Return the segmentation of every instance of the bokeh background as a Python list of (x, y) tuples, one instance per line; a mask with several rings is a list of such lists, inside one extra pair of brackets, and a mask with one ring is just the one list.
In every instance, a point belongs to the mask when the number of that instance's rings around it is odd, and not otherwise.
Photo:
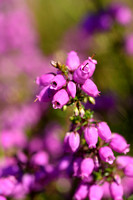
[[(69, 117), (72, 111), (70, 110), (63, 112), (59, 110), (53, 110), (51, 105), (44, 103), (34, 103), (36, 96), (40, 89), (35, 82), (36, 77), (47, 72), (54, 71), (50, 64), (51, 59), (62, 63), (66, 62), (67, 53), (72, 50), (77, 51), (81, 61), (95, 53), (95, 58), (98, 62), (96, 70), (94, 74), (94, 80), (101, 92), (101, 96), (96, 99), (96, 105), (92, 106), (88, 102), (87, 107), (95, 110), (95, 118), (102, 120), (107, 121), (112, 131), (117, 132), (123, 135), (131, 145), (131, 150), (129, 154), (133, 156), (133, 133), (132, 129), (133, 121), (133, 2), (130, 0), (118, 0), (114, 1), (110, 0), (68, 0), (64, 1), (60, 0), (0, 0), (0, 161), (0, 177), (8, 177), (8, 180), (0, 180), (0, 187), (5, 183), (9, 189), (6, 195), (9, 199), (31, 199), (36, 200), (49, 199), (70, 199), (73, 192), (71, 179), (65, 172), (69, 167), (68, 161), (72, 158), (63, 157), (63, 147), (62, 143), (65, 132), (69, 129)], [(133, 187), (132, 187), (129, 193), (133, 193)], [(15, 189), (11, 189), (14, 187), (15, 182)]]

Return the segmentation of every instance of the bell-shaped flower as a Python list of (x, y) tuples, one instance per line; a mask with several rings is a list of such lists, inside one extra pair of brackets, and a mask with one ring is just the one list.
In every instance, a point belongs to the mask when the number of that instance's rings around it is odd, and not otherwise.
[(133, 163), (133, 157), (129, 156), (118, 156), (116, 160), (117, 167), (120, 169), (124, 169), (129, 163)]
[(75, 82), (80, 83), (78, 84), (82, 84), (89, 78), (93, 75), (95, 68), (96, 63), (97, 65), (97, 61), (89, 57), (87, 61), (86, 59), (74, 72), (73, 78)]
[(76, 52), (74, 51), (70, 51), (68, 54), (67, 61), (66, 62), (67, 68), (71, 71), (73, 71), (77, 69), (80, 64), (80, 61), (78, 56)]
[(72, 98), (75, 98), (76, 94), (76, 85), (73, 81), (69, 81), (67, 85), (67, 91), (70, 96), (72, 96)]
[(95, 185), (90, 186), (89, 191), (89, 195), (88, 193), (89, 200), (101, 200), (103, 195), (103, 190), (101, 186), (95, 184)]
[(68, 140), (70, 148), (71, 148), (72, 152), (75, 152), (78, 148), (80, 144), (80, 136), (78, 132), (71, 132), (71, 134), (69, 136)]
[(109, 142), (112, 136), (111, 131), (109, 127), (106, 122), (100, 122), (100, 124), (99, 122), (97, 126), (98, 132), (98, 134), (100, 138), (106, 142)]
[(53, 96), (55, 93), (56, 92), (48, 87), (50, 86), (47, 86), (43, 88), (39, 94), (40, 95), (36, 95), (37, 99), (41, 102), (48, 102), (52, 100)]
[(83, 178), (88, 178), (92, 172), (94, 168), (94, 163), (92, 158), (86, 158), (82, 160), (80, 167), (80, 172), (81, 172), (80, 176)]
[(53, 108), (56, 109), (60, 109), (65, 105), (68, 103), (69, 99), (68, 93), (67, 93), (65, 89), (60, 89), (62, 90), (57, 91), (53, 97), (52, 104), (53, 104)]
[(96, 128), (92, 126), (93, 127), (89, 127), (85, 128), (84, 132), (84, 136), (87, 143), (90, 149), (91, 148), (96, 148), (96, 145), (98, 141), (98, 135), (97, 128)]
[(65, 85), (66, 85), (66, 81), (63, 75), (59, 74), (55, 76), (51, 82), (51, 84), (50, 88), (55, 90), (59, 90), (60, 89)]
[(41, 76), (36, 78), (36, 83), (41, 86), (45, 86), (44, 87), (49, 85), (55, 76), (53, 73), (48, 73), (46, 74), (45, 74)]
[(116, 133), (115, 132), (112, 136), (111, 142), (110, 143), (110, 147), (115, 151), (119, 153), (124, 153), (124, 154), (128, 153), (130, 149), (129, 150), (130, 145), (128, 144), (127, 143), (125, 139), (125, 138), (120, 135)]
[(80, 142), (80, 137), (78, 132), (67, 132), (67, 133), (64, 139), (64, 144), (65, 150), (69, 152), (70, 151), (74, 152), (78, 149)]
[(116, 182), (112, 182), (110, 185), (110, 191), (111, 195), (114, 200), (123, 200), (123, 197), (122, 199), (123, 195), (123, 188), (121, 184), (117, 184)]
[(99, 149), (99, 155), (102, 161), (103, 160), (105, 162), (110, 163), (108, 164), (112, 164), (115, 159), (115, 157), (113, 153), (113, 152), (110, 147), (106, 146), (102, 147)]
[(74, 200), (82, 200), (86, 198), (88, 193), (88, 185), (83, 183), (81, 183), (76, 191), (74, 195)]
[(124, 173), (126, 176), (133, 177), (133, 163), (128, 163), (124, 169)]
[(92, 97), (94, 97), (98, 96), (100, 92), (98, 90), (97, 86), (95, 84), (91, 79), (87, 79), (81, 87), (82, 90), (88, 95)]

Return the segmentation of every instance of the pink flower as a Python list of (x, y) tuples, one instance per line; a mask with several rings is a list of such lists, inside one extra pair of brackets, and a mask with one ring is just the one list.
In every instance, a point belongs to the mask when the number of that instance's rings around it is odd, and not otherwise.
[(36, 95), (37, 99), (41, 102), (47, 102), (51, 101), (55, 92), (55, 91), (49, 88), (49, 86), (47, 86), (43, 88), (39, 94), (40, 95)]
[(76, 94), (76, 85), (73, 81), (69, 81), (67, 85), (67, 90), (68, 94), (74, 98), (75, 98)]
[(124, 169), (124, 173), (126, 176), (133, 177), (133, 163), (128, 163)]
[(5, 197), (0, 195), (0, 200), (7, 200)]
[(45, 74), (41, 76), (36, 78), (36, 83), (41, 86), (48, 86), (51, 82), (55, 76), (53, 73), (49, 73)]
[(80, 63), (79, 57), (78, 56), (76, 52), (74, 51), (70, 51), (68, 54), (67, 60), (66, 63), (67, 66), (70, 71), (73, 71), (78, 68), (78, 67)]
[(60, 89), (62, 90), (57, 91), (55, 95), (53, 96), (52, 105), (53, 103), (53, 108), (56, 109), (60, 109), (65, 105), (68, 103), (69, 99), (69, 98), (68, 94), (65, 89)]
[(59, 75), (57, 75), (52, 79), (50, 89), (58, 90), (61, 89), (65, 84), (66, 86), (66, 81), (63, 75), (57, 74)]
[(106, 146), (102, 147), (99, 149), (99, 155), (102, 161), (103, 160), (105, 162), (109, 162), (107, 163), (112, 164), (115, 159), (113, 152), (110, 147)]
[(78, 84), (82, 84), (89, 78), (93, 75), (95, 68), (96, 63), (97, 65), (97, 61), (89, 57), (87, 61), (86, 59), (74, 72), (73, 78), (75, 82), (80, 83)]
[(92, 158), (86, 158), (82, 160), (80, 168), (81, 172), (80, 176), (84, 178), (88, 178), (89, 176), (92, 172), (94, 168), (94, 163)]
[(88, 194), (89, 200), (101, 200), (103, 195), (103, 190), (101, 186), (97, 185), (92, 185), (91, 187), (90, 185), (89, 192), (89, 196)]
[(117, 164), (119, 169), (124, 169), (129, 163), (133, 163), (133, 157), (127, 156), (118, 156), (116, 160), (116, 164)]
[(112, 136), (111, 142), (110, 143), (110, 147), (115, 151), (119, 153), (124, 153), (125, 154), (129, 152), (129, 146), (131, 145), (127, 144), (127, 143), (125, 139), (125, 138), (120, 135), (116, 133), (115, 132)]
[(77, 189), (75, 194), (74, 195), (74, 199), (77, 200), (82, 200), (86, 198), (88, 193), (88, 185), (87, 184), (83, 184), (83, 183), (79, 185), (78, 189)]
[(97, 124), (99, 125), (97, 127), (98, 131), (98, 134), (100, 138), (106, 142), (109, 142), (111, 138), (111, 134), (112, 136), (111, 131), (109, 127), (106, 122), (101, 122)]
[(84, 136), (86, 141), (89, 146), (89, 148), (96, 148), (96, 145), (98, 141), (98, 135), (97, 128), (93, 127), (87, 127), (84, 131)]
[(43, 166), (47, 164), (48, 164), (49, 158), (48, 154), (44, 151), (39, 151), (33, 155), (31, 159), (31, 163), (36, 165)]
[(80, 142), (80, 138), (79, 133), (75, 132), (77, 133), (73, 132), (68, 132), (65, 137), (64, 140), (65, 146), (68, 151), (69, 149), (73, 152), (74, 152), (78, 149)]
[(98, 96), (100, 92), (99, 92), (97, 87), (94, 82), (90, 79), (87, 79), (81, 87), (81, 88), (84, 92), (90, 96), (94, 97)]
[(110, 189), (111, 195), (114, 200), (122, 200), (123, 198), (122, 199), (123, 193), (123, 188), (121, 184), (118, 185), (116, 182), (112, 182), (110, 185)]

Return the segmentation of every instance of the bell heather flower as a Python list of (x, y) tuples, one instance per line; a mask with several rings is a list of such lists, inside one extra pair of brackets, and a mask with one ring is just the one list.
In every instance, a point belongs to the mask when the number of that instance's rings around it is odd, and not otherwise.
[(78, 132), (74, 133), (76, 132), (71, 132), (68, 138), (68, 142), (71, 150), (73, 151), (71, 152), (75, 152), (78, 148), (80, 143), (80, 137)]
[(112, 136), (111, 131), (109, 127), (106, 122), (100, 122), (100, 124), (99, 122), (97, 126), (98, 132), (98, 134), (100, 138), (106, 142), (109, 142), (111, 138), (111, 134)]
[(124, 173), (126, 176), (133, 177), (133, 163), (128, 163), (124, 169)]
[(100, 92), (99, 92), (97, 87), (94, 82), (90, 79), (87, 79), (81, 87), (81, 88), (84, 92), (90, 96), (94, 97), (98, 96)]
[(88, 193), (89, 200), (101, 200), (103, 195), (103, 190), (101, 186), (97, 185), (92, 185), (91, 187), (90, 185), (89, 191), (89, 195)]
[(90, 149), (91, 148), (96, 148), (96, 145), (98, 141), (98, 135), (97, 128), (93, 127), (87, 127), (84, 131), (84, 136), (87, 143)]
[(36, 83), (41, 86), (45, 86), (44, 87), (49, 85), (53, 79), (55, 75), (52, 73), (49, 73), (45, 74), (41, 76), (36, 78)]
[(110, 189), (111, 195), (114, 200), (122, 200), (123, 198), (122, 199), (123, 195), (123, 188), (121, 184), (117, 184), (116, 182), (112, 182), (110, 185)]
[(37, 99), (41, 102), (48, 102), (52, 100), (53, 94), (54, 96), (55, 91), (49, 88), (49, 86), (47, 86), (43, 88), (39, 94), (40, 95), (36, 95)]
[(124, 153), (124, 154), (128, 153), (130, 149), (129, 148), (130, 145), (128, 144), (127, 143), (125, 139), (125, 138), (120, 135), (116, 133), (115, 132), (112, 136), (112, 138), (110, 144), (109, 144), (111, 148), (115, 151), (119, 153)]
[(113, 152), (110, 147), (106, 146), (102, 147), (99, 149), (99, 155), (102, 161), (103, 160), (105, 162), (109, 162), (107, 163), (112, 164), (115, 159), (115, 157), (113, 153)]
[(57, 75), (52, 79), (50, 88), (56, 90), (57, 90), (61, 89), (65, 84), (66, 86), (66, 81), (63, 75), (57, 74), (59, 75)]
[(72, 98), (75, 98), (76, 94), (76, 85), (73, 81), (69, 81), (67, 85), (67, 91), (70, 96), (72, 96)]
[(53, 103), (53, 108), (56, 109), (60, 109), (65, 105), (68, 103), (69, 99), (69, 98), (68, 94), (65, 89), (60, 89), (62, 90), (57, 91), (55, 95), (53, 96), (52, 105)]
[(133, 163), (133, 157), (127, 156), (118, 156), (116, 160), (116, 164), (117, 164), (119, 169), (124, 169), (129, 163)]
[(76, 193), (74, 195), (74, 199), (77, 200), (82, 200), (86, 198), (88, 193), (88, 185), (83, 183), (81, 183), (76, 191)]
[(89, 59), (84, 61), (74, 72), (73, 78), (75, 82), (80, 83), (78, 84), (83, 84), (85, 81), (93, 75), (95, 68), (96, 63), (97, 65), (97, 61), (89, 57)]
[(86, 158), (82, 160), (80, 167), (81, 172), (80, 176), (83, 178), (88, 178), (89, 176), (92, 172), (94, 168), (94, 163), (92, 158)]
[(67, 68), (71, 71), (73, 71), (77, 69), (80, 64), (80, 61), (78, 56), (76, 52), (74, 51), (70, 51), (68, 54), (67, 61), (66, 62)]

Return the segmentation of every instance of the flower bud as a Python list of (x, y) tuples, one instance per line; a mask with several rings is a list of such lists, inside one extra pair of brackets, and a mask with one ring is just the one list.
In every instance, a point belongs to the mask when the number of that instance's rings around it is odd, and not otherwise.
[(55, 91), (49, 88), (49, 86), (45, 87), (44, 87), (39, 94), (40, 95), (36, 95), (37, 99), (41, 102), (47, 102), (51, 101), (53, 96), (55, 92)]
[(98, 141), (98, 135), (97, 128), (93, 127), (87, 127), (84, 131), (84, 136), (87, 143), (90, 149), (91, 148), (96, 148), (96, 145)]
[(122, 199), (123, 193), (123, 188), (121, 184), (117, 184), (116, 182), (112, 182), (110, 185), (110, 191), (111, 195), (114, 200), (122, 200), (123, 198)]
[(75, 116), (78, 116), (79, 115), (79, 111), (77, 107), (74, 107), (74, 112)]
[(94, 82), (90, 79), (87, 79), (81, 87), (82, 90), (88, 95), (92, 97), (94, 97), (98, 96), (100, 92), (98, 91), (97, 87)]
[(41, 86), (48, 86), (51, 82), (55, 76), (53, 73), (49, 73), (45, 74), (41, 76), (36, 78), (36, 83)]
[(79, 115), (83, 118), (85, 114), (84, 108), (82, 106), (79, 110)]
[(53, 103), (53, 108), (56, 109), (61, 109), (66, 103), (67, 105), (68, 100), (69, 102), (69, 98), (68, 94), (65, 89), (60, 89), (62, 90), (57, 91), (55, 95), (53, 96), (52, 105)]
[(74, 98), (75, 98), (76, 94), (76, 85), (73, 81), (69, 81), (67, 85), (67, 90), (68, 94)]
[(50, 88), (55, 90), (59, 90), (60, 89), (66, 84), (66, 80), (65, 80), (64, 76), (59, 74), (60, 75), (56, 75), (53, 79), (51, 83), (51, 84)]
[(80, 84), (82, 84), (89, 78), (93, 75), (95, 68), (96, 63), (97, 65), (97, 61), (93, 59), (92, 60), (89, 56), (88, 60), (85, 60), (75, 71), (73, 77), (74, 81)]
[(67, 68), (71, 71), (73, 71), (78, 68), (78, 67), (80, 63), (79, 57), (78, 56), (76, 52), (74, 51), (70, 51), (68, 54), (67, 61), (66, 62)]
[(97, 124), (99, 125), (97, 127), (98, 131), (98, 134), (100, 138), (106, 142), (109, 142), (111, 138), (111, 134), (112, 136), (111, 131), (109, 127), (106, 122), (101, 122)]
[(133, 177), (133, 163), (128, 163), (124, 169), (124, 173), (126, 176)]
[(77, 189), (75, 194), (74, 195), (74, 199), (77, 200), (82, 200), (86, 198), (88, 193), (88, 188), (87, 184), (83, 184), (83, 183), (79, 185), (78, 189)]
[(83, 178), (85, 177), (86, 178), (90, 177), (89, 176), (92, 172), (94, 168), (94, 163), (92, 158), (86, 158), (82, 160), (80, 168), (81, 172), (80, 176)]
[(116, 133), (115, 132), (112, 136), (111, 142), (110, 143), (110, 147), (115, 151), (119, 153), (124, 153), (125, 155), (128, 151), (129, 153), (129, 146), (131, 145), (127, 144), (127, 143), (125, 139), (125, 138), (120, 135)]
[(110, 147), (106, 146), (102, 147), (99, 149), (99, 155), (102, 161), (103, 160), (105, 162), (110, 163), (108, 164), (112, 164), (115, 159), (113, 152)]
[(91, 187), (90, 185), (89, 191), (89, 195), (88, 193), (89, 200), (101, 200), (103, 195), (103, 190), (101, 186), (97, 185), (92, 185)]

